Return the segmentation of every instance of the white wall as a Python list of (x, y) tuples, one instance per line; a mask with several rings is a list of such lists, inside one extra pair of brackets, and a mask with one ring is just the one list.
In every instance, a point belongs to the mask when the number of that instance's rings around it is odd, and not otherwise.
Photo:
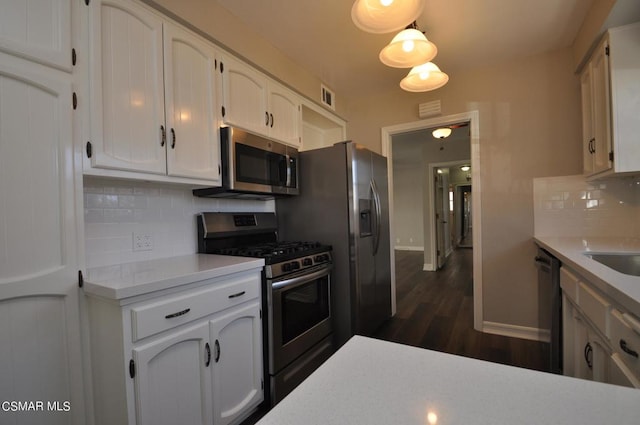
[(415, 164), (399, 165), (393, 167), (394, 175), (393, 183), (394, 201), (394, 209), (393, 224), (395, 231), (395, 248), (403, 250), (424, 250), (424, 228), (423, 211), (425, 191), (424, 172), (424, 164), (420, 163)]
[[(220, 211), (233, 212), (253, 211), (257, 212), (275, 211), (275, 203), (271, 201), (235, 200), (198, 198), (193, 196), (190, 188), (131, 181), (84, 178), (84, 207), (86, 267), (91, 268), (129, 262), (192, 254), (197, 252), (196, 214), (206, 211)], [(133, 251), (133, 232), (139, 232), (151, 235), (153, 244), (152, 251)]]

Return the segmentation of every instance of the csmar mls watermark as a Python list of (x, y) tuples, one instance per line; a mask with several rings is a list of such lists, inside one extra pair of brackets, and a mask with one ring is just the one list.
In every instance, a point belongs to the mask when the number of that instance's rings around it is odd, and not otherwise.
[(69, 412), (71, 409), (71, 405), (70, 401), (47, 401), (39, 400), (17, 401), (3, 401), (0, 405), (0, 411), (5, 412)]

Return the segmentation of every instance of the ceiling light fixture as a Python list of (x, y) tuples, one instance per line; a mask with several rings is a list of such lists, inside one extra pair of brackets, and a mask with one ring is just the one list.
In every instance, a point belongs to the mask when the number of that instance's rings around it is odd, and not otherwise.
[(426, 37), (422, 32), (418, 30), (416, 20), (399, 33), (398, 33), (386, 47), (382, 49), (379, 55), (380, 61), (389, 67), (408, 68), (431, 61), (437, 55), (437, 47), (431, 42)]
[(407, 76), (401, 80), (400, 87), (405, 90), (411, 92), (421, 92), (434, 90), (443, 86), (448, 82), (449, 78), (447, 74), (443, 72), (432, 62), (426, 62), (428, 63), (413, 67)]
[(432, 132), (433, 137), (439, 139), (443, 139), (451, 135), (452, 130), (450, 128), (446, 127), (442, 127), (437, 129)]
[(351, 14), (354, 24), (359, 28), (364, 31), (372, 33), (387, 33), (399, 30), (405, 27), (416, 19), (421, 13), (424, 7), (424, 0), (356, 0), (352, 8)]
[(460, 170), (464, 172), (465, 172), (469, 171), (471, 167), (468, 165), (464, 165), (460, 167)]

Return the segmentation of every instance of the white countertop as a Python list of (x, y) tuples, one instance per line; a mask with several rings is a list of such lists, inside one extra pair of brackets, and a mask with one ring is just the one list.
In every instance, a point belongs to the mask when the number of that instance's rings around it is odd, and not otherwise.
[(539, 236), (534, 238), (538, 244), (555, 256), (564, 264), (573, 269), (597, 287), (635, 315), (640, 316), (640, 277), (623, 274), (599, 263), (584, 255), (585, 252), (598, 253), (606, 253), (610, 252), (621, 253), (640, 253), (640, 239), (632, 238), (597, 237), (545, 237)]
[[(261, 425), (325, 425), (332, 424), (346, 425), (475, 424), (508, 425), (537, 424), (637, 424), (640, 417), (640, 390), (631, 389), (508, 366), (363, 337), (355, 336), (272, 410), (257, 423)], [(429, 413), (437, 415), (435, 423)]]
[(87, 270), (84, 285), (84, 289), (87, 294), (96, 295), (117, 300), (158, 291), (247, 270), (263, 267), (264, 263), (263, 259), (208, 254), (194, 254), (183, 256), (122, 264), (114, 266), (102, 267)]

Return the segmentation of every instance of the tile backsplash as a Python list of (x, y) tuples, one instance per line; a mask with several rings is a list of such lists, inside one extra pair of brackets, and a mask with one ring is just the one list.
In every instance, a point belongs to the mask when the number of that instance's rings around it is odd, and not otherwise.
[(640, 237), (640, 177), (621, 177), (605, 180), (588, 182), (582, 175), (570, 176), (537, 178), (533, 180), (534, 200), (534, 235), (539, 236), (585, 236), (592, 237), (605, 236), (628, 237)]
[[(112, 180), (84, 177), (84, 187), (85, 259), (87, 268), (91, 268), (152, 259), (191, 254), (197, 252), (196, 214), (205, 211), (238, 212), (256, 212), (275, 211), (275, 201), (212, 199), (194, 197), (190, 188), (186, 187), (121, 180)], [(134, 234), (138, 236), (148, 236), (146, 250), (134, 250)]]

